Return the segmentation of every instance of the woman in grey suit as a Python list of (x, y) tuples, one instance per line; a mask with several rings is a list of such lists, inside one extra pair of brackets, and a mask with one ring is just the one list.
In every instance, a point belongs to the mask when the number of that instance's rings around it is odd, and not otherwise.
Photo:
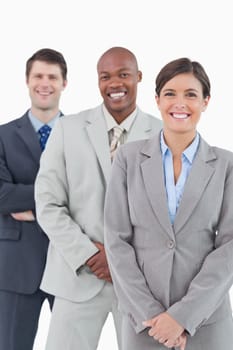
[(229, 290), (233, 282), (233, 153), (207, 144), (197, 131), (196, 127), (202, 113), (206, 109), (210, 99), (210, 84), (208, 76), (200, 63), (191, 61), (187, 58), (180, 58), (169, 63), (162, 68), (156, 79), (156, 99), (163, 121), (163, 129), (153, 138), (121, 146), (115, 157), (105, 205), (105, 239), (107, 255), (116, 293), (119, 300), (119, 306), (123, 314), (123, 350), (131, 350), (158, 350), (167, 348), (193, 350), (233, 350), (233, 326)]

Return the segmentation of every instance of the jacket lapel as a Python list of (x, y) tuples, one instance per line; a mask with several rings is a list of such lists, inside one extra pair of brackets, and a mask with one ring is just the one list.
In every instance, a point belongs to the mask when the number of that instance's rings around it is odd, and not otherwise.
[(87, 121), (87, 125), (86, 129), (91, 142), (93, 146), (99, 162), (105, 178), (107, 184), (109, 179), (111, 170), (111, 163), (109, 143), (107, 129), (103, 113), (102, 112), (102, 107), (98, 107), (95, 111), (90, 117)]
[(135, 141), (137, 140), (144, 139), (148, 139), (152, 130), (152, 127), (150, 119), (138, 108), (138, 111), (136, 117), (128, 135), (127, 140), (127, 142)]
[(195, 159), (192, 166), (190, 173), (186, 182), (183, 194), (176, 216), (174, 224), (174, 230), (176, 234), (180, 231), (187, 221), (198, 203), (204, 191), (215, 171), (214, 167), (209, 164), (209, 161), (216, 159), (216, 156), (212, 150), (204, 140), (200, 138), (200, 145)]
[(39, 143), (38, 138), (35, 131), (32, 126), (27, 113), (23, 116), (23, 117), (17, 120), (17, 127), (18, 127), (16, 131), (18, 135), (26, 146), (28, 150), (32, 157), (38, 165), (40, 159), (41, 153), (41, 151)]
[(141, 164), (142, 174), (144, 182), (147, 195), (152, 208), (157, 219), (165, 231), (170, 237), (174, 238), (174, 234), (172, 226), (170, 220), (168, 210), (166, 190), (164, 182), (164, 177), (162, 159), (160, 148), (160, 143), (159, 138), (161, 136), (157, 135), (150, 139), (145, 145), (142, 152), (145, 156), (145, 160)]
[[(108, 136), (106, 122), (102, 110), (102, 105), (99, 105), (87, 120), (87, 132), (89, 136), (91, 142), (95, 150), (96, 154), (104, 175), (107, 184), (110, 178), (111, 168), (111, 162)], [(140, 109), (138, 109), (138, 112), (127, 138), (127, 142), (143, 139), (147, 139), (152, 129), (150, 121)]]

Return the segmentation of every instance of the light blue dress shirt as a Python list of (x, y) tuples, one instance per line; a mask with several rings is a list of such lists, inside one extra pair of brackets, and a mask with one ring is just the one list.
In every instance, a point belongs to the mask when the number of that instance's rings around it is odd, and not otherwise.
[(173, 225), (175, 219), (176, 213), (180, 203), (182, 196), (185, 184), (192, 166), (193, 161), (195, 157), (199, 144), (200, 137), (198, 133), (197, 133), (195, 138), (193, 142), (183, 151), (182, 156), (182, 168), (177, 183), (175, 184), (174, 178), (173, 159), (172, 154), (170, 150), (166, 144), (164, 139), (163, 132), (161, 132), (160, 142), (162, 155), (164, 173), (165, 185), (167, 194), (167, 198), (170, 220)]
[[(31, 110), (29, 110), (28, 115), (33, 127), (35, 131), (38, 135), (38, 139), (39, 137), (38, 130), (39, 132), (39, 129), (46, 123), (44, 123), (34, 116), (33, 115), (31, 112)], [(52, 129), (57, 119), (60, 117), (61, 113), (60, 111), (55, 117), (46, 124), (49, 125)]]

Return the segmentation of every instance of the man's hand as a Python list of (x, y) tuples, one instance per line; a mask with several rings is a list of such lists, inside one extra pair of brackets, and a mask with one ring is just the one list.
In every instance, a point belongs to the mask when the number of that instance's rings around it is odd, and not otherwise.
[(143, 323), (144, 326), (150, 327), (148, 334), (156, 340), (164, 345), (169, 348), (176, 346), (179, 346), (181, 350), (185, 350), (186, 340), (186, 336), (184, 332), (184, 328), (174, 319), (167, 313), (165, 312), (151, 319), (144, 322)]
[(30, 210), (27, 211), (15, 213), (11, 213), (11, 215), (15, 220), (20, 221), (35, 221), (35, 217), (32, 211)]
[(99, 250), (96, 254), (89, 259), (88, 259), (86, 263), (87, 265), (90, 269), (99, 279), (103, 279), (107, 281), (108, 282), (112, 283), (112, 281), (109, 269), (105, 251), (104, 245), (98, 242), (94, 242), (94, 243)]

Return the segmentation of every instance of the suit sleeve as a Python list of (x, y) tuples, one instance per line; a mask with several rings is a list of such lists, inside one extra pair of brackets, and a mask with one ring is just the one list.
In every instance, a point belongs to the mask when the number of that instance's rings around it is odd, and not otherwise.
[(232, 199), (233, 187), (233, 167), (231, 166), (228, 170), (228, 174), (225, 180), (224, 193), (218, 228), (216, 233), (215, 246), (214, 250), (209, 253), (206, 257), (199, 272), (189, 285), (189, 288), (185, 296), (179, 301), (171, 306), (167, 311), (173, 317), (188, 330), (191, 335), (194, 335), (201, 325), (205, 323), (217, 309), (229, 292), (233, 282), (233, 203)]
[(59, 119), (52, 131), (46, 146), (46, 150), (43, 152), (40, 163), (40, 168), (36, 179), (35, 188), (35, 194), (37, 217), (39, 224), (49, 237), (51, 243), (62, 256), (71, 269), (76, 273), (79, 268), (84, 265), (88, 258), (95, 254), (98, 250), (85, 233), (81, 229), (78, 222), (74, 221), (69, 209), (69, 185), (66, 173), (66, 166), (64, 154), (64, 143), (62, 122)]
[(35, 210), (34, 191), (34, 184), (29, 184), (27, 185), (18, 183), (14, 183), (13, 177), (8, 168), (6, 163), (5, 154), (1, 138), (0, 139), (0, 214), (8, 214), (18, 212), (22, 212), (28, 210)]
[(145, 328), (142, 322), (155, 316), (164, 311), (164, 307), (154, 298), (149, 289), (142, 273), (138, 265), (134, 249), (131, 243), (134, 233), (130, 218), (130, 214), (129, 209), (127, 193), (127, 174), (126, 170), (127, 166), (120, 147), (117, 153), (113, 165), (112, 174), (106, 195), (105, 208), (105, 245), (111, 273), (116, 293), (119, 299), (120, 309), (128, 316), (137, 334)]

